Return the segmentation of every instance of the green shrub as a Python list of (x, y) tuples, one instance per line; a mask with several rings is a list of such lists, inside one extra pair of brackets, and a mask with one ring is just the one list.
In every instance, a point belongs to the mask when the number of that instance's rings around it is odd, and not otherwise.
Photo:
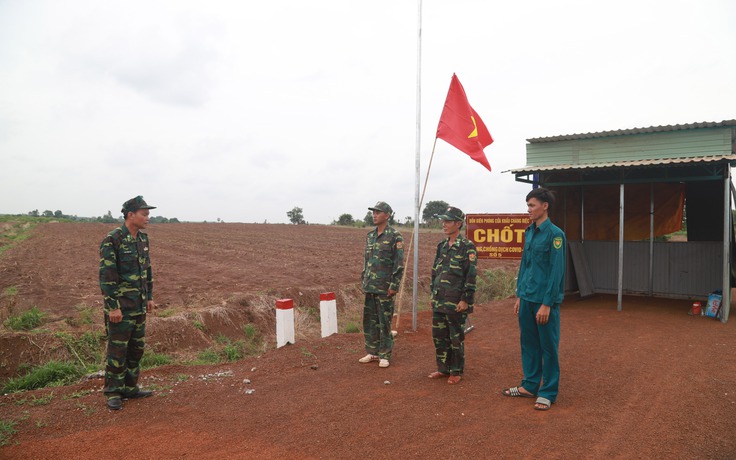
[(247, 339), (253, 339), (257, 337), (258, 335), (258, 331), (256, 327), (252, 323), (248, 323), (243, 325), (243, 331), (246, 338)]
[(262, 351), (263, 347), (263, 339), (261, 335), (256, 326), (251, 323), (243, 325), (243, 330), (245, 337), (245, 341), (242, 346), (242, 350), (245, 355), (257, 355)]
[(71, 362), (50, 361), (42, 365), (35, 367), (27, 374), (23, 376), (10, 379), (3, 388), (2, 393), (10, 393), (28, 390), (40, 389), (49, 386), (59, 386), (71, 383), (75, 381), (84, 374), (83, 369)]
[(35, 305), (34, 307), (18, 316), (12, 316), (4, 322), (5, 327), (12, 330), (31, 330), (41, 325), (46, 315), (38, 309)]
[(241, 341), (237, 341), (224, 346), (222, 352), (225, 359), (230, 362), (236, 361), (243, 358), (243, 353), (244, 343)]

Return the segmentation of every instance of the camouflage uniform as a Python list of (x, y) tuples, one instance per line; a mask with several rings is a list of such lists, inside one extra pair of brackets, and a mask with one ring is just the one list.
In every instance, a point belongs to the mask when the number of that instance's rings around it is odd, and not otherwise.
[(391, 324), (394, 311), (394, 298), (387, 295), (389, 290), (398, 291), (404, 269), (403, 262), (404, 258), (403, 241), (401, 234), (390, 226), (387, 226), (379, 236), (376, 229), (368, 233), (366, 243), (364, 258), (364, 267), (361, 277), (361, 286), (365, 296), (363, 324), (366, 352), (372, 355), (377, 355), (382, 359), (390, 360), (393, 347), (393, 337), (391, 333)]
[[(100, 247), (100, 265), (99, 272), (100, 286), (104, 299), (105, 322), (108, 336), (107, 357), (104, 392), (107, 397), (129, 396), (139, 391), (137, 384), (140, 368), (140, 361), (144, 353), (146, 314), (147, 301), (152, 300), (153, 280), (150, 261), (148, 236), (139, 230), (135, 239), (124, 225), (111, 231), (103, 240)], [(109, 321), (109, 311), (119, 309), (123, 316), (122, 322), (114, 323)]]
[[(433, 313), (432, 320), (432, 335), (436, 351), (437, 370), (443, 374), (462, 375), (464, 367), (464, 332), (467, 315), (473, 311), (474, 297), (476, 286), (476, 263), (477, 253), (474, 244), (462, 235), (458, 235), (454, 243), (449, 246), (449, 237), (438, 244), (432, 271), (432, 288), (431, 301)], [(461, 301), (467, 302), (469, 308), (463, 312), (456, 312), (456, 306)], [(462, 211), (456, 210), (464, 217)]]

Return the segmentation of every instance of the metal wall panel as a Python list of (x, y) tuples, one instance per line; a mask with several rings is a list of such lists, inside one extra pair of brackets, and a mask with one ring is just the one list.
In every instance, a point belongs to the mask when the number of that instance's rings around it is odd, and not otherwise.
[(565, 164), (605, 163), (615, 161), (676, 158), (716, 155), (728, 155), (732, 153), (731, 127), (714, 128), (628, 135), (624, 136), (540, 143), (531, 143), (526, 145), (527, 166), (535, 166)]
[[(715, 289), (719, 289), (722, 282), (722, 242), (694, 242), (680, 243), (654, 242), (653, 277), (653, 295), (671, 298), (703, 298)], [(618, 241), (585, 241), (583, 245), (586, 259), (590, 268), (595, 293), (617, 293), (618, 280), (617, 276), (618, 252)], [(637, 241), (624, 243), (624, 262), (623, 289), (625, 294), (649, 294), (649, 288), (649, 241)]]

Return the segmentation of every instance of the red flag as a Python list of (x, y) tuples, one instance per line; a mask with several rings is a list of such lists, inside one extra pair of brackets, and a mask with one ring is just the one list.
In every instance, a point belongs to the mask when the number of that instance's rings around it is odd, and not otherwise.
[(464, 90), (457, 77), (453, 74), (446, 100), (438, 125), (436, 137), (444, 140), (465, 153), (491, 171), (490, 165), (484, 153), (483, 149), (494, 141), (480, 117), (470, 105)]

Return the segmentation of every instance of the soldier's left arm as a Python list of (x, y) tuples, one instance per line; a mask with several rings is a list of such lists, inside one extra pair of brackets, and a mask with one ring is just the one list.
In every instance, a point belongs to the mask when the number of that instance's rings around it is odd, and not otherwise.
[(153, 301), (153, 293), (152, 295), (153, 288), (153, 284), (152, 265), (150, 259), (150, 241), (147, 237), (146, 244), (146, 248), (148, 249), (146, 252), (146, 256), (148, 264), (147, 277), (147, 299), (151, 304)]
[(389, 285), (389, 290), (398, 292), (404, 269), (404, 253), (403, 238), (400, 233), (397, 232), (394, 240), (394, 248), (392, 266), (392, 270), (391, 281)]
[(467, 246), (464, 263), (464, 277), (465, 275), (463, 290), (461, 299), (470, 305), (474, 305), (474, 296), (476, 288), (476, 272), (477, 252), (474, 245), (471, 241), (467, 240)]

